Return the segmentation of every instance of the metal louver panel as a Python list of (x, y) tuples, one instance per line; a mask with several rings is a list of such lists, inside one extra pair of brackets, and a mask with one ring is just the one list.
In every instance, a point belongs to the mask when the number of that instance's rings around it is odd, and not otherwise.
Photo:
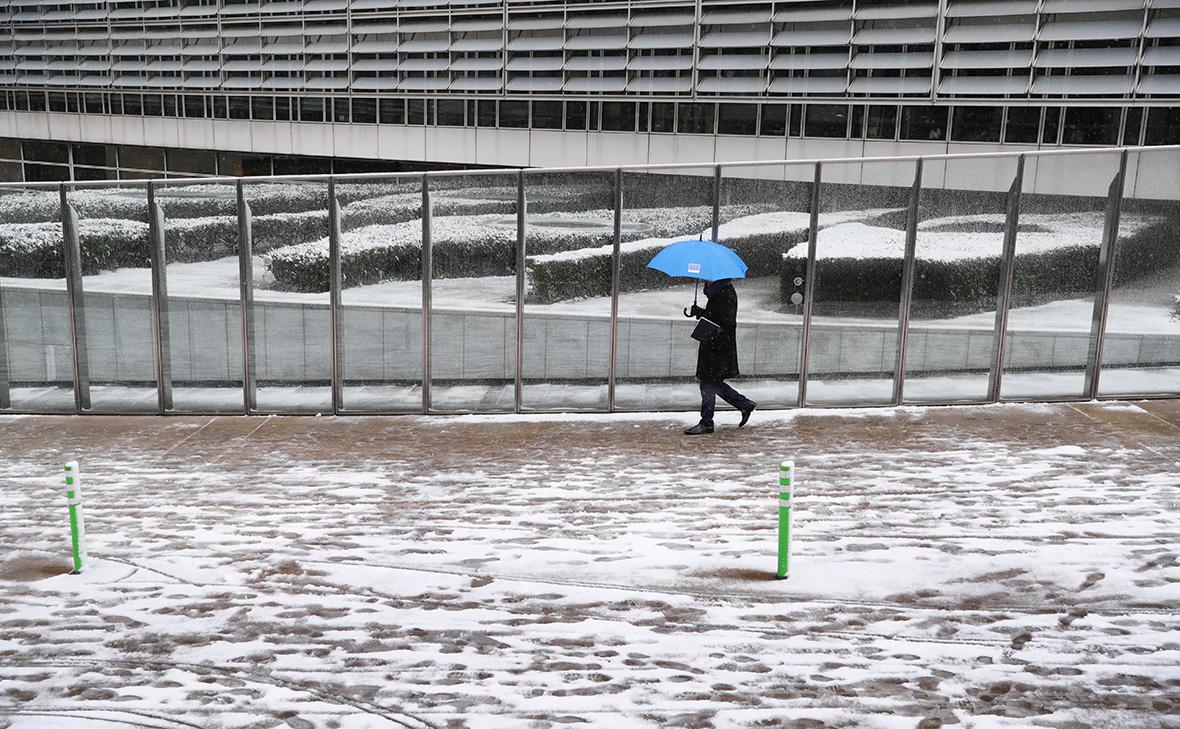
[[(262, 63), (261, 70), (271, 72), (300, 72), (304, 70), (304, 62), (301, 60), (270, 60)], [(354, 64), (354, 69), (358, 64)]]
[(314, 77), (306, 80), (304, 86), (305, 89), (313, 90), (343, 90), (348, 88), (348, 79), (344, 78), (322, 77)]
[(520, 77), (516, 78), (510, 78), (507, 83), (507, 91), (540, 92), (556, 92), (561, 90), (563, 83), (563, 78), (559, 77)]
[(557, 71), (562, 69), (564, 62), (564, 58), (560, 56), (553, 57), (526, 57), (514, 58), (509, 60), (506, 67), (508, 71), (515, 72), (532, 72)]
[(1138, 10), (1143, 8), (1143, 0), (1045, 0), (1042, 9), (1042, 13), (1051, 14), (1078, 13), (1083, 12), (1107, 12), (1125, 10)]
[(612, 14), (610, 15), (571, 15), (567, 18), (566, 27), (572, 29), (601, 28), (625, 28), (628, 20), (626, 14)]
[(1044, 76), (1034, 79), (1032, 93), (1037, 94), (1062, 95), (1103, 95), (1126, 94), (1131, 92), (1134, 81), (1133, 76), (1113, 76), (1102, 75), (1098, 76)]
[(931, 83), (931, 77), (860, 77), (852, 80), (849, 89), (850, 93), (859, 93), (889, 95), (904, 94), (925, 94), (930, 91)]
[(456, 58), (451, 61), (451, 70), (456, 71), (499, 71), (503, 66), (502, 58), (496, 58)]
[(666, 49), (670, 48), (683, 49), (691, 49), (693, 42), (693, 33), (643, 33), (632, 38), (628, 45), (631, 49)]
[(946, 69), (971, 68), (1025, 68), (1031, 64), (1033, 52), (1029, 49), (1018, 51), (950, 51), (944, 55), (941, 68)]
[(738, 25), (764, 23), (770, 22), (771, 18), (770, 6), (767, 6), (759, 9), (745, 10), (706, 10), (702, 15), (702, 25)]
[(397, 51), (399, 47), (399, 43), (394, 40), (383, 40), (379, 41), (364, 41), (353, 44), (351, 49), (353, 53), (393, 53)]
[(1048, 23), (1041, 28), (1039, 35), (1040, 40), (1098, 40), (1121, 39), (1138, 37), (1141, 29), (1141, 21), (1107, 21), (1056, 21)]
[(1041, 50), (1038, 54), (1035, 65), (1041, 68), (1055, 67), (1059, 68), (1078, 67), (1124, 67), (1134, 65), (1137, 54), (1136, 48), (1090, 48), (1088, 49), (1049, 49)]
[(792, 77), (790, 78), (779, 78), (772, 81), (769, 88), (770, 93), (807, 94), (836, 94), (843, 93), (848, 81), (842, 77), (819, 77), (815, 78), (801, 77)]
[(319, 60), (308, 60), (305, 64), (305, 69), (309, 71), (318, 71), (322, 72), (339, 71), (345, 71), (349, 70), (349, 64), (347, 60), (325, 59)]
[(868, 45), (889, 44), (934, 43), (935, 29), (931, 27), (915, 27), (911, 28), (868, 28), (857, 31), (852, 41), (856, 44)]
[(454, 40), (451, 45), (451, 52), (485, 52), (498, 51), (502, 49), (504, 44), (502, 37), (498, 36), (494, 38), (467, 38)]
[(945, 43), (986, 43), (1031, 41), (1035, 33), (1035, 25), (1031, 20), (1024, 23), (982, 24), (953, 25), (944, 31), (943, 38)]
[(710, 55), (702, 56), (698, 67), (703, 70), (759, 70), (767, 68), (769, 57), (765, 55), (739, 54), (725, 54), (723, 55)]
[(584, 72), (607, 71), (621, 71), (627, 69), (627, 58), (623, 55), (617, 56), (607, 56), (601, 57), (597, 56), (575, 57), (566, 61), (564, 68), (568, 71)]
[(853, 18), (858, 20), (883, 19), (889, 20), (900, 19), (936, 17), (938, 12), (938, 2), (916, 2), (900, 3), (892, 5), (871, 5), (857, 8)]
[(638, 71), (671, 70), (691, 70), (693, 63), (692, 55), (679, 55), (677, 56), (639, 56), (631, 59), (627, 66), (629, 70)]
[(304, 87), (305, 79), (301, 77), (272, 77), (263, 81), (261, 88), (265, 89), (288, 90), (300, 90)]
[(437, 77), (413, 77), (403, 78), (400, 84), (400, 88), (406, 90), (421, 90), (428, 91), (445, 90), (450, 84), (450, 80), (448, 76), (441, 76)]
[(510, 40), (507, 45), (507, 50), (512, 51), (531, 51), (562, 50), (564, 45), (564, 37), (560, 35), (553, 35), (549, 36), (532, 36), (520, 37)]
[(627, 84), (626, 78), (622, 76), (615, 77), (602, 77), (574, 78), (567, 80), (564, 86), (564, 91), (575, 92), (614, 93), (622, 92)]
[(851, 59), (851, 68), (880, 69), (890, 68), (913, 69), (923, 69), (932, 67), (934, 56), (932, 51), (924, 53), (858, 53)]
[(440, 39), (425, 39), (403, 40), (401, 44), (400, 51), (406, 53), (443, 52), (447, 50), (450, 44), (449, 39), (444, 38)]
[[(362, 59), (352, 62), (350, 69), (353, 71), (396, 71), (399, 64), (397, 60), (389, 59)], [(298, 69), (282, 69), (285, 70), (300, 70)], [(302, 68), (302, 62), (298, 63)]]
[(848, 44), (850, 37), (850, 29), (810, 29), (808, 30), (783, 30), (776, 34), (771, 41), (771, 45), (792, 47), (803, 46), (843, 46)]
[(453, 79), (450, 87), (455, 90), (474, 91), (489, 91), (498, 90), (502, 87), (500, 78), (476, 77), (462, 77)]
[(628, 39), (624, 33), (617, 35), (583, 35), (571, 37), (565, 44), (565, 48), (571, 50), (620, 50), (626, 48)]
[(762, 47), (768, 46), (770, 42), (770, 32), (725, 32), (716, 31), (707, 33), (701, 38), (699, 46), (703, 48), (711, 48)]
[(1014, 77), (1008, 76), (962, 76), (958, 77), (943, 77), (939, 90), (942, 94), (981, 96), (1010, 95), (1024, 94), (1028, 86), (1028, 78), (1021, 76)]
[(1146, 35), (1152, 38), (1167, 38), (1180, 37), (1180, 18), (1160, 18), (1152, 21), (1148, 28)]
[(396, 90), (399, 85), (399, 80), (395, 77), (361, 77), (354, 80), (352, 83), (352, 89), (371, 90)]
[(1180, 95), (1180, 75), (1168, 74), (1170, 75), (1150, 75), (1142, 77), (1139, 86), (1139, 93), (1146, 94), (1175, 95)]
[(765, 91), (767, 84), (766, 79), (760, 77), (758, 78), (738, 77), (740, 78), (704, 78), (699, 80), (697, 87), (699, 92), (708, 93), (728, 93), (757, 94)]
[(695, 15), (691, 12), (660, 13), (636, 11), (632, 15), (629, 25), (635, 28), (676, 26), (691, 25), (695, 22)]
[(958, 1), (952, 0), (947, 9), (946, 17), (993, 17), (1019, 15), (1031, 15), (1036, 13), (1037, 7), (1037, 0), (968, 0)]
[(1180, 46), (1162, 46), (1149, 48), (1145, 52), (1143, 62), (1144, 66), (1180, 66)]

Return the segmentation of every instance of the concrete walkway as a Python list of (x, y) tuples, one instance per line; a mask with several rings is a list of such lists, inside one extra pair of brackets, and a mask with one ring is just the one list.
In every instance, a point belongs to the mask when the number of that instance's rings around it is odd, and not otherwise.
[[(569, 724), (598, 727), (1007, 727), (1174, 726), (1180, 699), (1180, 400), (1133, 403), (761, 412), (741, 431), (722, 412), (715, 435), (691, 440), (679, 434), (692, 415), (328, 418), (0, 416), (0, 727), (553, 727)], [(76, 458), (82, 462), (91, 564), (83, 575), (69, 575), (61, 463)], [(786, 457), (797, 461), (799, 480), (791, 579), (774, 581), (776, 467)]]

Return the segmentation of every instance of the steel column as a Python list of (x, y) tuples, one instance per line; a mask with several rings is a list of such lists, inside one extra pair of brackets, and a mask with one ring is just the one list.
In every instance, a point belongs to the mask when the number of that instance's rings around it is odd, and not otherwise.
[(329, 288), (331, 378), (331, 398), (333, 414), (338, 415), (343, 407), (342, 383), (344, 370), (343, 359), (343, 347), (340, 316), (342, 293), (342, 278), (340, 250), (342, 236), (341, 227), (341, 213), (336, 194), (335, 180), (328, 180), (328, 190)]
[(816, 162), (815, 171), (810, 203), (810, 215), (808, 239), (808, 255), (805, 275), (803, 317), (801, 337), (800, 364), (798, 391), (798, 407), (806, 406), (806, 393), (809, 374), (809, 354), (814, 295), (815, 287), (819, 205), (822, 173), (822, 163)]
[(252, 246), (252, 212), (245, 196), (243, 183), (239, 180), (236, 185), (239, 238), (239, 264), (243, 378), (243, 398), (245, 413), (251, 414), (257, 411), (257, 376), (255, 346), (256, 340), (254, 313), (253, 265)]
[(719, 244), (720, 206), (722, 171), (722, 167), (719, 165), (715, 167), (712, 188), (712, 215), (711, 240)]
[(1009, 310), (1014, 277), (1016, 241), (1023, 182), (1025, 157), (1021, 154), (1017, 159), (1017, 169), (1007, 197), (1003, 249), (1001, 253), (992, 351), (993, 355), (989, 377), (987, 401), (993, 403), (998, 402), (1000, 397), (1006, 346), (1006, 335), (1008, 324)]
[(152, 305), (157, 385), (158, 413), (163, 414), (173, 409), (170, 349), (170, 329), (166, 267), (165, 220), (163, 210), (155, 200), (156, 182), (148, 182), (147, 187), (147, 197), (149, 221), (149, 249), (152, 274)]
[(421, 184), (422, 243), (421, 248), (422, 306), (422, 413), (429, 413), (431, 404), (431, 378), (430, 355), (431, 324), (430, 320), (431, 308), (432, 263), (431, 216), (431, 204), (429, 190), (429, 178), (423, 174)]
[(523, 406), (523, 353), (524, 331), (524, 299), (527, 293), (525, 263), (527, 239), (527, 204), (524, 171), (517, 173), (517, 198), (516, 202), (517, 214), (516, 247), (515, 264), (516, 268), (515, 313), (514, 392), (514, 412), (521, 413)]
[(1095, 399), (1098, 394), (1105, 335), (1108, 319), (1110, 295), (1114, 278), (1121, 208), (1124, 190), (1124, 183), (1128, 154), (1125, 149), (1121, 154), (1117, 173), (1109, 186), (1103, 234), (1097, 271), (1096, 292), (1092, 316), (1092, 323), (1085, 376), (1084, 395), (1089, 399)]
[(912, 305), (915, 261), (917, 228), (922, 179), (923, 163), (919, 158), (915, 164), (915, 177), (911, 192), (910, 204), (907, 214), (905, 247), (899, 307), (899, 323), (897, 343), (897, 357), (893, 393), (893, 404), (898, 405), (902, 404), (905, 376), (905, 369), (908, 346), (908, 336)]
[(87, 345), (78, 217), (76, 212), (69, 203), (65, 184), (60, 189), (60, 201), (63, 231), (63, 259), (65, 266), (68, 308), (72, 345), (72, 362), (74, 381), (75, 409), (78, 414), (90, 410), (91, 406)]
[(614, 181), (614, 197), (613, 242), (611, 264), (611, 301), (610, 324), (610, 354), (608, 374), (608, 412), (616, 412), (617, 365), (618, 351), (618, 319), (621, 273), (621, 236), (623, 193), (623, 172), (620, 168), (615, 170)]

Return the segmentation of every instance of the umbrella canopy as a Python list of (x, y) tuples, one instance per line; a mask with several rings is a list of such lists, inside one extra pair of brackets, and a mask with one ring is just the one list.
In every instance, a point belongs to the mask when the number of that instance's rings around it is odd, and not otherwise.
[(744, 278), (748, 267), (737, 254), (727, 247), (711, 241), (701, 240), (689, 240), (674, 243), (664, 248), (649, 262), (648, 267), (665, 273), (671, 276), (688, 277), (709, 281), (731, 278)]

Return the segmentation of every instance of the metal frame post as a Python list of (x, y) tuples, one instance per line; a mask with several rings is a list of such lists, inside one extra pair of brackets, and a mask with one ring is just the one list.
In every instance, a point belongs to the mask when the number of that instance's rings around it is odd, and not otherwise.
[(806, 395), (809, 370), (810, 341), (815, 287), (819, 205), (822, 173), (822, 163), (816, 162), (813, 187), (811, 192), (808, 251), (804, 285), (803, 320), (802, 324), (798, 394), (798, 407), (806, 407)]
[(430, 348), (431, 332), (430, 319), (431, 315), (432, 255), (431, 222), (431, 203), (429, 191), (429, 178), (423, 174), (421, 182), (422, 201), (421, 205), (422, 223), (421, 264), (422, 290), (422, 411), (425, 415), (430, 412), (431, 402), (431, 365)]
[(621, 236), (623, 193), (623, 171), (619, 167), (614, 174), (614, 197), (613, 242), (611, 262), (611, 301), (610, 324), (610, 356), (608, 368), (608, 412), (616, 412), (616, 402), (618, 341), (618, 318), (621, 276)]
[(918, 218), (922, 179), (923, 163), (922, 159), (918, 159), (915, 164), (915, 175), (909, 208), (907, 214), (905, 247), (899, 307), (899, 322), (897, 342), (897, 357), (893, 393), (893, 404), (900, 405), (903, 399), (906, 360), (908, 349), (908, 337), (912, 306)]
[(515, 264), (516, 268), (515, 317), (514, 385), (513, 408), (515, 413), (521, 413), (523, 406), (523, 353), (524, 331), (524, 299), (527, 293), (525, 263), (527, 239), (527, 203), (524, 171), (517, 173), (517, 219)]
[(711, 238), (713, 242), (719, 243), (720, 207), (722, 172), (722, 167), (718, 164), (714, 169), (714, 174), (712, 188), (712, 207), (713, 205), (712, 217)]
[(0, 409), (11, 409), (11, 402), (9, 376), (5, 320), (5, 309), (3, 301), (3, 287), (0, 287)]
[(333, 415), (338, 415), (343, 407), (343, 346), (341, 326), (342, 274), (340, 251), (342, 235), (341, 226), (342, 216), (336, 194), (335, 180), (328, 180), (328, 191), (329, 287), (331, 382), (331, 399)]
[(72, 345), (72, 362), (74, 381), (75, 411), (81, 413), (90, 410), (91, 406), (88, 359), (78, 217), (76, 212), (69, 203), (65, 184), (60, 186), (60, 197), (63, 237), (63, 258), (65, 266), (68, 308)]
[(1014, 279), (1016, 242), (1020, 211), (1020, 200), (1022, 195), (1025, 157), (1021, 154), (1017, 159), (1017, 167), (1014, 178), (1009, 190), (1006, 203), (1006, 215), (1003, 248), (1000, 261), (996, 311), (992, 349), (993, 357), (989, 378), (987, 402), (996, 403), (1000, 399), (1006, 344), (1006, 337), (1012, 288)]
[(157, 384), (158, 413), (163, 414), (173, 409), (170, 349), (170, 335), (166, 264), (166, 223), (163, 211), (156, 200), (156, 182), (147, 182), (147, 198), (149, 221), (149, 249), (152, 272), (152, 304), (155, 364)]
[(256, 357), (255, 349), (256, 335), (254, 324), (254, 306), (252, 243), (252, 212), (245, 197), (243, 181), (239, 180), (236, 186), (239, 232), (239, 262), (243, 371), (243, 401), (246, 414), (252, 414), (258, 410), (257, 400)]
[(1104, 225), (1104, 230), (1097, 269), (1096, 294), (1093, 308), (1091, 334), (1088, 349), (1084, 393), (1086, 398), (1095, 399), (1098, 394), (1106, 326), (1108, 321), (1110, 295), (1114, 279), (1118, 235), (1128, 153), (1124, 149), (1120, 155), (1119, 168), (1109, 187)]

